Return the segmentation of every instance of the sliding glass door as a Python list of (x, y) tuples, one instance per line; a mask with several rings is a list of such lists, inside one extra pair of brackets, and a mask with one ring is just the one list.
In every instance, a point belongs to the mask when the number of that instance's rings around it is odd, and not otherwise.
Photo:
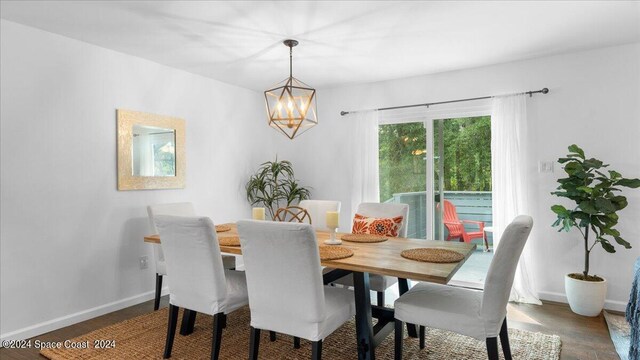
[(426, 222), (427, 216), (426, 206), (427, 202), (425, 189), (427, 184), (426, 169), (426, 134), (423, 121), (406, 123), (379, 125), (379, 159), (380, 203), (405, 203), (410, 205), (408, 224), (408, 236), (414, 238), (428, 239)]
[[(410, 207), (409, 230), (409, 237), (442, 240), (469, 240), (467, 235), (472, 233), (473, 241), (478, 242), (480, 247), (485, 245), (477, 235), (481, 230), (477, 222), (484, 222), (484, 226), (491, 227), (491, 151), (490, 147), (491, 129), (489, 116), (431, 119), (421, 121), (379, 125), (380, 202), (408, 203)], [(453, 217), (465, 221), (464, 228), (452, 226)]]
[[(484, 227), (490, 228), (492, 219), (491, 196), (491, 125), (489, 116), (434, 119), (427, 126), (427, 132), (431, 141), (429, 148), (433, 149), (434, 156), (431, 164), (427, 164), (433, 174), (427, 186), (431, 186), (433, 203), (428, 206), (433, 215), (433, 233), (434, 239), (456, 240), (477, 242), (479, 247), (484, 247)], [(453, 223), (459, 220), (465, 225), (461, 227)], [(492, 235), (488, 232), (489, 241)]]

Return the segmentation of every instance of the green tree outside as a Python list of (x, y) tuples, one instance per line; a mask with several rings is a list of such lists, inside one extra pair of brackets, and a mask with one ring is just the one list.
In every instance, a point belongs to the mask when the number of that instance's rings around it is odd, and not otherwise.
[[(491, 135), (490, 116), (449, 119), (434, 122), (434, 149), (438, 149), (441, 131), (444, 145), (444, 189), (450, 191), (491, 191)], [(379, 157), (380, 201), (385, 201), (391, 198), (394, 193), (426, 191), (426, 132), (421, 122), (411, 123), (383, 125), (379, 126)]]

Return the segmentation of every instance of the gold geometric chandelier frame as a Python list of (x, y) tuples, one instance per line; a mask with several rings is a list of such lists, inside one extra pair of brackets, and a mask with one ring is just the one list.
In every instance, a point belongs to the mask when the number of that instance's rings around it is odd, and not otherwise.
[(292, 48), (299, 43), (295, 40), (286, 40), (282, 43), (290, 48), (290, 72), (289, 77), (265, 92), (266, 108), (270, 126), (279, 131), (289, 138), (292, 139), (302, 134), (318, 123), (317, 113), (316, 90), (308, 85), (292, 76)]

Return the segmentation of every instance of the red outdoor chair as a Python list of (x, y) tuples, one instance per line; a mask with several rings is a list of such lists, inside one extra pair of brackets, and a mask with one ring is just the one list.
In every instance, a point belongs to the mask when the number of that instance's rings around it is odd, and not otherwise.
[[(484, 231), (485, 223), (480, 221), (464, 220), (459, 220), (456, 208), (450, 201), (444, 199), (444, 205), (443, 222), (447, 229), (449, 234), (446, 240), (450, 240), (457, 237), (462, 242), (471, 242), (472, 239), (479, 238), (484, 239), (485, 235)], [(478, 231), (470, 232), (466, 232), (464, 225), (466, 223), (478, 225)]]

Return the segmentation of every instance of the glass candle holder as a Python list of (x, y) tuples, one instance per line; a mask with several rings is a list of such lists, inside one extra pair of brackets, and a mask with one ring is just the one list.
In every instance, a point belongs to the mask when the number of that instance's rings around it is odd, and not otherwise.
[(330, 235), (330, 239), (324, 241), (325, 244), (332, 245), (338, 245), (342, 243), (342, 241), (336, 237), (337, 228), (339, 227), (339, 212), (335, 211), (326, 211), (326, 227), (331, 229)]
[(252, 219), (255, 220), (265, 220), (265, 208), (263, 207), (254, 207), (256, 208), (252, 208)]

